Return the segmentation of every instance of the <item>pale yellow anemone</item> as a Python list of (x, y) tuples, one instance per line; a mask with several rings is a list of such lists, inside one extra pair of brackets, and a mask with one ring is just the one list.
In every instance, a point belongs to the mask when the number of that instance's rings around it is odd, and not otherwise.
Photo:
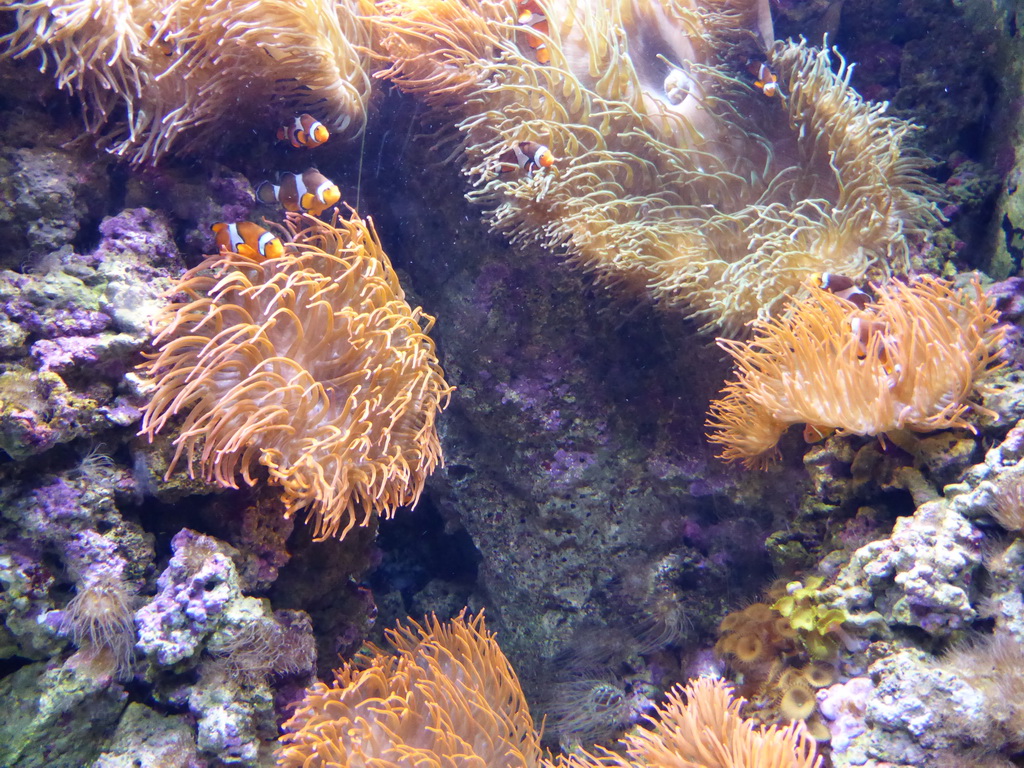
[[(447, 115), (474, 188), (468, 196), (486, 206), (492, 225), (516, 242), (559, 247), (606, 285), (697, 317), (707, 328), (735, 337), (753, 319), (774, 314), (812, 272), (837, 272), (857, 279), (904, 268), (907, 254), (906, 234), (922, 233), (937, 218), (920, 158), (905, 147), (912, 126), (884, 114), (884, 106), (864, 102), (848, 85), (850, 69), (830, 54), (801, 44), (774, 44), (765, 4), (754, 0), (657, 0), (651, 3), (532, 0), (522, 8), (538, 8), (548, 27), (519, 25), (520, 3), (482, 0), (382, 0), (376, 23), (392, 66), (382, 74)], [(499, 158), (523, 140), (547, 145), (559, 159), (554, 168), (502, 174)], [(761, 62), (777, 72), (780, 93), (770, 98), (753, 83)], [(550, 63), (537, 61), (539, 44), (547, 45)]]
[(137, 163), (154, 162), (166, 154), (215, 144), (226, 137), (262, 129), (271, 138), (277, 121), (285, 121), (304, 111), (314, 112), (341, 139), (355, 135), (363, 128), (370, 91), (369, 56), (370, 30), (364, 14), (373, 11), (371, 0), (16, 0), (0, 4), (0, 9), (16, 12), (16, 30), (0, 39), (0, 53), (19, 59), (38, 52), (44, 69), (53, 67), (58, 85), (82, 96), (86, 127), (114, 152)]

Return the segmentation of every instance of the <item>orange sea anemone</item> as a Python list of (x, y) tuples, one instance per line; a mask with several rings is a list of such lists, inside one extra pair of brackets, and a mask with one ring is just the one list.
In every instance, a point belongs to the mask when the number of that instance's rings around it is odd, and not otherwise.
[(168, 476), (184, 455), (192, 474), (197, 465), (204, 479), (226, 487), (236, 487), (239, 474), (246, 484), (255, 484), (261, 465), (272, 483), (282, 486), (288, 515), (304, 508), (315, 524), (315, 538), (344, 537), (354, 525), (367, 525), (374, 514), (390, 516), (398, 506), (416, 503), (426, 478), (442, 458), (434, 420), (450, 394), (428, 333), (434, 318), (410, 307), (371, 224), (354, 216), (329, 225), (309, 217), (292, 219), (283, 257), (259, 262), (228, 252), (209, 258), (184, 276), (178, 290), (190, 299), (167, 307), (156, 343), (159, 349), (142, 368), (157, 386), (143, 414), (142, 432), (150, 437), (170, 426), (176, 414), (184, 414)]
[[(800, 43), (774, 44), (766, 3), (755, 0), (601, 0), (530, 0), (526, 7), (544, 22), (525, 29), (517, 20), (518, 3), (480, 0), (383, 0), (373, 21), (392, 66), (380, 73), (434, 107), (450, 128), (474, 187), (468, 196), (486, 206), (492, 226), (516, 243), (563, 249), (571, 259), (620, 294), (646, 296), (662, 307), (687, 313), (726, 336), (742, 336), (747, 322), (777, 313), (812, 272), (835, 272), (859, 279), (871, 272), (883, 275), (906, 268), (906, 234), (924, 232), (937, 218), (922, 160), (905, 146), (913, 127), (860, 98), (849, 86), (850, 68), (830, 53)], [(553, 167), (509, 174), (502, 158), (524, 141), (547, 146), (558, 160)], [(771, 99), (755, 86), (747, 61), (762, 61), (776, 71), (781, 92)], [(769, 430), (760, 442), (777, 439)]]
[(292, 718), (285, 724), (277, 764), (282, 768), (342, 768), (361, 766), (501, 766), (505, 768), (532, 768), (540, 763), (540, 742), (515, 673), (480, 615), (469, 619), (462, 616), (443, 624), (433, 617), (421, 625), (413, 623), (387, 632), (396, 654), (377, 651), (372, 657), (359, 659), (336, 671), (333, 685), (318, 683), (309, 690)]
[(837, 429), (841, 434), (874, 435), (901, 429), (924, 431), (954, 427), (973, 428), (965, 417), (969, 410), (995, 416), (972, 400), (972, 394), (986, 375), (1000, 367), (1002, 331), (995, 326), (999, 315), (976, 281), (971, 289), (956, 289), (950, 282), (923, 275), (908, 284), (896, 280), (878, 289), (878, 299), (861, 310), (851, 302), (812, 285), (810, 298), (792, 303), (788, 316), (757, 324), (750, 342), (719, 339), (719, 345), (735, 359), (738, 371), (721, 398), (712, 404), (708, 427), (712, 430), (710, 440), (723, 446), (722, 459), (743, 461), (747, 466), (762, 466), (776, 453), (775, 442), (789, 425), (803, 423), (821, 429)]
[(819, 768), (822, 760), (816, 753), (815, 743), (802, 721), (786, 726), (757, 727), (739, 715), (743, 700), (734, 698), (728, 685), (717, 679), (700, 678), (683, 687), (674, 688), (647, 725), (630, 732), (622, 741), (627, 756), (605, 751), (595, 756), (582, 751), (560, 761), (565, 768), (638, 768), (642, 766), (677, 766), (689, 768), (762, 768), (769, 765), (790, 768)]

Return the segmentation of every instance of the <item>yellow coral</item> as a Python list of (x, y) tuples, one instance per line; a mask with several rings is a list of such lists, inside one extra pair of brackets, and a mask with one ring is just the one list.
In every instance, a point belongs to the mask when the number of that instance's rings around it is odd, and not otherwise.
[(368, 0), (16, 0), (0, 7), (16, 12), (16, 29), (0, 39), (0, 51), (19, 59), (39, 51), (44, 71), (52, 61), (58, 84), (82, 95), (88, 131), (102, 135), (113, 151), (136, 162), (153, 162), (166, 153), (214, 143), (235, 130), (251, 131), (257, 125), (273, 136), (274, 121), (291, 119), (297, 112), (312, 110), (339, 136), (353, 135), (362, 129), (371, 86), (368, 70), (370, 31), (364, 15), (373, 9)]
[(160, 351), (142, 367), (156, 382), (156, 390), (144, 412), (141, 431), (152, 439), (177, 413), (186, 413), (168, 475), (184, 454), (191, 474), (197, 462), (205, 479), (235, 488), (238, 474), (250, 485), (256, 482), (256, 467), (265, 466), (271, 482), (282, 486), (288, 515), (304, 508), (315, 523), (315, 537), (345, 536), (354, 525), (367, 525), (374, 513), (390, 516), (398, 506), (415, 503), (430, 472), (442, 458), (434, 421), (451, 390), (445, 382), (428, 331), (434, 319), (409, 305), (371, 225), (354, 216), (328, 225), (311, 218), (292, 220), (292, 238), (282, 258), (258, 262), (228, 252), (212, 257), (185, 275), (179, 287), (191, 300), (168, 307), (163, 318), (167, 325), (156, 339)]
[[(813, 271), (829, 271), (860, 278), (873, 268), (880, 273), (904, 266), (905, 233), (922, 231), (936, 218), (920, 159), (903, 148), (910, 126), (860, 98), (848, 85), (850, 71), (842, 61), (834, 73), (831, 54), (799, 44), (773, 45), (766, 3), (749, 0), (681, 0), (590, 2), (583, 0), (536, 0), (550, 27), (547, 35), (515, 25), (515, 3), (478, 0), (383, 0), (376, 23), (392, 66), (382, 74), (455, 120), (466, 171), (475, 181), (470, 197), (489, 207), (490, 222), (514, 241), (559, 248), (605, 283), (627, 293), (645, 294), (660, 305), (689, 313), (729, 336), (739, 335), (748, 321), (773, 314)], [(499, 159), (513, 143), (530, 140), (549, 146), (559, 160), (557, 168), (528, 174), (496, 174)], [(754, 87), (745, 62), (768, 56), (786, 96), (769, 99)], [(546, 42), (551, 54), (550, 65), (537, 63), (529, 40)]]
[(787, 426), (798, 423), (839, 430), (841, 434), (872, 435), (905, 428), (922, 431), (954, 427), (974, 428), (964, 418), (969, 409), (989, 413), (970, 398), (979, 381), (1003, 364), (999, 361), (1002, 330), (994, 328), (999, 315), (975, 281), (971, 291), (955, 289), (950, 283), (926, 275), (909, 284), (894, 281), (879, 290), (878, 299), (860, 311), (850, 302), (812, 285), (810, 298), (793, 304), (788, 317), (756, 324), (753, 338), (746, 342), (719, 339), (719, 345), (733, 357), (738, 367), (736, 379), (727, 385), (723, 397), (712, 404), (708, 426), (712, 431), (710, 440), (723, 446), (722, 459), (742, 461), (749, 466), (763, 465), (775, 452), (775, 440)]
[(421, 626), (415, 623), (387, 632), (398, 655), (379, 652), (360, 664), (348, 664), (337, 671), (334, 685), (317, 684), (307, 691), (305, 699), (284, 727), (277, 763), (282, 768), (303, 768), (361, 766), (418, 766), (425, 768), (468, 766), (512, 768), (534, 766), (540, 763), (540, 745), (518, 679), (491, 633), (486, 631), (482, 614), (467, 620), (463, 615), (444, 625), (434, 617)]

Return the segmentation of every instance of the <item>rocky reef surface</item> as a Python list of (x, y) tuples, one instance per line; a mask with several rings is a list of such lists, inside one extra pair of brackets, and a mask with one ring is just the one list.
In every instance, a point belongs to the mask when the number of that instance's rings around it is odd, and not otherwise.
[[(978, 431), (911, 436), (894, 446), (868, 438), (832, 438), (808, 448), (795, 433), (784, 437), (781, 462), (763, 474), (724, 466), (704, 438), (705, 409), (729, 371), (719, 352), (686, 320), (614, 299), (546, 250), (511, 251), (463, 197), (463, 182), (416, 133), (411, 99), (383, 95), (364, 143), (317, 159), (355, 205), (371, 215), (410, 295), (438, 319), (433, 335), (455, 396), (438, 424), (447, 464), (434, 474), (418, 507), (338, 541), (314, 542), (301, 521), (286, 520), (272, 489), (220, 490), (180, 471), (164, 478), (171, 450), (165, 437), (151, 444), (136, 435), (148, 384), (134, 372), (150, 344), (150, 321), (181, 274), (212, 249), (211, 224), (262, 214), (251, 194), (261, 171), (239, 153), (132, 169), (82, 140), (68, 100), (31, 66), (3, 61), (0, 71), (0, 402), (0, 701), (0, 765), (97, 768), (271, 765), (279, 727), (304, 688), (400, 618), (486, 607), (489, 623), (518, 672), (551, 745), (612, 740), (641, 717), (668, 685), (702, 671), (729, 671), (711, 652), (723, 616), (762, 595), (774, 580), (822, 578), (815, 604), (844, 615), (834, 681), (816, 691), (817, 710), (832, 742), (824, 751), (835, 766), (1003, 765), (1023, 742), (1024, 551), (1020, 533), (992, 514), (1024, 473), (1023, 286), (1020, 276), (986, 284), (1008, 324), (1007, 360), (983, 402), (1000, 418), (978, 420)], [(834, 4), (776, 4), (780, 25), (791, 32), (831, 31), (861, 67), (853, 81), (866, 96), (890, 99), (901, 114), (932, 126), (923, 138), (944, 188), (947, 225), (928, 243), (914, 243), (914, 265), (952, 277), (983, 267), (997, 280), (1020, 272), (1015, 171), (1024, 152), (1011, 97), (1021, 61), (1005, 8), (976, 13), (939, 3), (848, 2), (841, 19)], [(948, 49), (868, 23), (909, 9), (908, 19), (939, 31), (956, 18), (973, 55), (953, 88), (987, 96), (978, 102), (943, 95), (928, 72), (949, 70)]]

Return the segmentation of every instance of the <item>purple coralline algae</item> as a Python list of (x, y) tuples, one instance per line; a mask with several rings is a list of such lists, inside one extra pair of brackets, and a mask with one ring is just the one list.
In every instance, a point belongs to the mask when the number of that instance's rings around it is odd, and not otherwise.
[(137, 403), (125, 381), (149, 336), (149, 322), (165, 301), (164, 296), (184, 268), (167, 221), (161, 214), (137, 208), (107, 219), (100, 226), (101, 242), (91, 254), (81, 256), (65, 249), (41, 259), (28, 273), (0, 271), (0, 344), (10, 359), (0, 377), (0, 448), (18, 460), (79, 438), (91, 437), (112, 428), (129, 426), (140, 418)]
[(54, 632), (41, 623), (44, 617), (54, 606), (50, 593), (56, 582), (56, 574), (40, 559), (38, 550), (27, 542), (5, 539), (0, 542), (0, 612), (3, 622), (0, 626), (0, 659), (16, 657), (37, 660), (56, 655), (64, 644)]
[(183, 239), (185, 248), (194, 253), (215, 254), (212, 225), (220, 221), (231, 222), (241, 221), (251, 217), (255, 203), (253, 188), (243, 175), (213, 163), (199, 179), (187, 169), (170, 165), (143, 169), (133, 175), (128, 186), (126, 204), (131, 207), (159, 208), (177, 221), (188, 222)]
[(175, 285), (184, 265), (175, 242), (169, 221), (163, 214), (146, 208), (124, 210), (116, 216), (106, 219), (100, 224), (101, 242), (88, 259), (103, 282), (103, 308), (111, 317), (116, 329), (124, 332), (148, 337), (151, 320), (166, 302), (165, 293)]
[(961, 745), (963, 724), (974, 721), (980, 724), (988, 717), (986, 701), (982, 694), (953, 672), (932, 664), (927, 654), (913, 650), (903, 650), (886, 657), (872, 665), (868, 672), (878, 681), (874, 694), (868, 699), (867, 718), (873, 727), (862, 737), (867, 743), (865, 750), (870, 757), (898, 764), (921, 766), (932, 765), (937, 755)]
[(230, 556), (224, 552), (226, 546), (212, 538), (184, 529), (174, 536), (171, 545), (174, 555), (157, 581), (158, 594), (135, 614), (139, 637), (138, 648), (155, 664), (162, 667), (170, 667), (196, 656), (209, 636), (219, 627), (225, 607), (229, 601), (242, 599), (236, 572)]
[(160, 697), (171, 703), (186, 705), (196, 720), (199, 751), (231, 764), (254, 765), (275, 735), (275, 697), (266, 680), (273, 674), (309, 677), (317, 662), (309, 617), (297, 611), (270, 612), (266, 601), (244, 595), (235, 562), (240, 554), (231, 545), (185, 528), (172, 538), (173, 556), (157, 582), (158, 593), (135, 614), (139, 637), (138, 648), (151, 663), (153, 677), (165, 669), (176, 672), (198, 667), (199, 682), (187, 690), (166, 690)]
[(874, 691), (874, 685), (869, 677), (855, 677), (820, 690), (817, 694), (818, 711), (827, 724), (831, 735), (830, 744), (833, 756), (845, 755), (856, 737), (864, 733), (867, 727), (865, 720), (869, 695)]
[(0, 602), (7, 610), (4, 615), (6, 641), (1, 657), (22, 656), (33, 659), (51, 655), (66, 643), (60, 636), (75, 634), (53, 593), (58, 583), (70, 577), (76, 584), (76, 593), (103, 585), (119, 585), (117, 592), (130, 596), (142, 582), (142, 577), (154, 557), (152, 537), (133, 522), (125, 519), (117, 508), (117, 496), (128, 492), (130, 485), (124, 472), (100, 464), (60, 475), (41, 476), (34, 487), (19, 477), (2, 499), (0, 574), (9, 588)]
[[(1024, 475), (1024, 424), (1017, 424), (1006, 436), (1003, 442), (988, 451), (983, 462), (970, 468), (961, 482), (945, 488), (952, 507), (965, 517), (980, 522), (989, 521), (1003, 489)], [(1013, 636), (1020, 642), (1024, 642), (1024, 541), (1018, 537), (1008, 542), (1001, 542), (997, 540), (989, 544), (986, 565), (989, 577), (987, 583), (988, 593), (980, 608), (983, 617), (995, 620), (996, 630)]]

